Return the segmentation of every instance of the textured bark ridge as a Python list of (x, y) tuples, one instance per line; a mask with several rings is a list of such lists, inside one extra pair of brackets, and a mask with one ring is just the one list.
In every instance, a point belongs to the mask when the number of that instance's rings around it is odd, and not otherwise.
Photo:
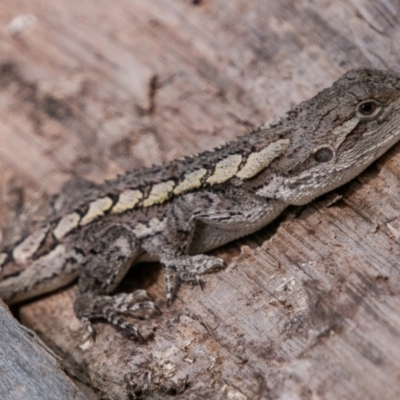
[[(0, 114), (0, 189), (4, 195), (11, 179), (14, 183), (12, 213), (3, 200), (0, 206), (3, 242), (12, 242), (24, 225), (12, 223), (14, 214), (18, 216), (23, 192), (26, 201), (40, 205), (47, 194), (57, 193), (68, 179), (82, 177), (99, 182), (125, 172), (216, 147), (243, 134), (317, 93), (351, 68), (362, 67), (399, 70), (398, 27), (400, 8), (396, 1), (348, 2), (241, 1), (114, 1), (60, 1), (43, 6), (38, 0), (4, 1), (0, 10)], [(74, 286), (20, 307), (20, 320), (36, 332), (61, 357), (66, 372), (93, 392), (85, 391), (92, 398), (267, 399), (287, 398), (312, 399), (389, 399), (398, 398), (400, 281), (399, 270), (400, 159), (397, 145), (349, 185), (302, 208), (291, 208), (271, 227), (212, 252), (230, 264), (225, 271), (205, 276), (205, 288), (182, 286), (177, 300), (167, 309), (164, 291), (164, 275), (157, 264), (138, 265), (119, 290), (147, 289), (163, 313), (139, 325), (155, 335), (146, 345), (136, 344), (106, 324), (96, 323), (96, 343), (86, 350), (79, 349), (81, 328), (73, 313)], [(70, 192), (79, 193), (80, 184), (76, 178)], [(64, 204), (54, 206), (72, 208), (74, 196)], [(29, 218), (34, 219), (46, 211), (39, 209)], [(0, 383), (0, 392), (9, 383)]]

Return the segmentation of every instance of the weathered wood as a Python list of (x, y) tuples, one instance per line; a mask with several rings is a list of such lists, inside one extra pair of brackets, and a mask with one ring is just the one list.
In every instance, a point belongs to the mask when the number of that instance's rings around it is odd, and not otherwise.
[[(70, 176), (81, 176), (100, 181), (123, 171), (160, 162), (215, 146), (242, 134), (314, 94), (351, 68), (362, 66), (399, 70), (399, 0), (356, 1), (220, 0), (186, 1), (102, 0), (43, 2), (36, 0), (3, 0), (0, 9), (0, 23), (7, 28), (0, 33), (0, 187), (3, 191), (10, 176), (24, 183), (28, 198), (38, 189), (54, 194)], [(175, 303), (167, 310), (163, 290), (163, 275), (157, 266), (138, 266), (139, 283), (133, 272), (124, 288), (146, 287), (156, 299), (164, 315), (151, 319), (150, 326), (157, 327), (154, 340), (138, 346), (104, 324), (95, 324), (98, 334), (95, 345), (83, 352), (77, 348), (79, 325), (72, 313), (73, 287), (21, 307), (21, 319), (61, 355), (72, 376), (79, 365), (84, 371), (85, 379), (108, 398), (125, 399), (131, 394), (146, 390), (149, 398), (166, 398), (166, 393), (177, 393), (175, 398), (246, 399), (304, 398), (327, 399), (391, 399), (399, 397), (398, 372), (400, 365), (400, 276), (399, 272), (400, 158), (398, 145), (354, 182), (337, 192), (344, 197), (331, 205), (334, 194), (301, 209), (291, 209), (275, 226), (214, 252), (231, 263), (227, 270), (207, 277), (204, 290), (183, 286)], [(15, 34), (17, 14), (32, 14), (25, 30)]]
[(83, 400), (88, 399), (70, 380), (61, 369), (55, 356), (47, 347), (33, 332), (22, 326), (6, 311), (4, 303), (1, 303), (0, 312), (0, 399), (5, 400), (51, 400), (55, 399), (66, 400)]

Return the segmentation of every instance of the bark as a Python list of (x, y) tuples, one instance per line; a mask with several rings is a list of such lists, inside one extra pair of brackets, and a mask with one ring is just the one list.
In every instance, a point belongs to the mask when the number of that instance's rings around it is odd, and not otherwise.
[[(37, 0), (3, 0), (0, 10), (0, 103), (0, 188), (4, 192), (10, 177), (23, 186), (28, 202), (35, 192), (56, 193), (67, 179), (79, 176), (100, 182), (126, 170), (147, 166), (217, 146), (280, 114), (329, 85), (349, 68), (364, 66), (399, 71), (399, 0), (356, 1), (220, 0), (189, 1), (67, 0), (48, 2)], [(124, 399), (131, 397), (194, 399), (392, 399), (400, 396), (398, 381), (400, 362), (400, 276), (398, 267), (400, 227), (400, 159), (398, 145), (364, 173), (343, 188), (301, 209), (290, 209), (275, 224), (250, 237), (232, 243), (214, 252), (230, 264), (225, 271), (207, 276), (205, 288), (183, 286), (171, 308), (165, 305), (163, 274), (157, 264), (136, 266), (124, 283), (123, 291), (143, 286), (153, 295), (163, 314), (140, 324), (145, 329), (155, 328), (155, 337), (144, 346), (130, 341), (106, 324), (96, 323), (97, 341), (86, 351), (78, 349), (80, 325), (73, 315), (74, 286), (21, 307), (20, 318), (63, 358), (63, 365), (70, 375), (97, 390), (103, 398)], [(5, 203), (0, 208), (5, 225)]]

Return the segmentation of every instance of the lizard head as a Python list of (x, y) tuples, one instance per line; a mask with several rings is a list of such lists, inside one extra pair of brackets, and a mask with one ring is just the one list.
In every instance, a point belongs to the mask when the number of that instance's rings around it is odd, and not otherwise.
[(290, 122), (282, 125), (291, 126), (294, 132), (291, 136), (291, 144), (287, 151), (287, 158), (276, 161), (275, 171), (285, 171), (281, 174), (277, 173), (267, 185), (257, 191), (259, 195), (278, 198), (291, 204), (306, 204), (314, 198), (350, 181), (400, 139), (400, 75), (391, 72), (367, 69), (356, 69), (346, 73), (330, 87), (317, 94), (314, 98), (302, 103), (287, 114), (286, 121)]

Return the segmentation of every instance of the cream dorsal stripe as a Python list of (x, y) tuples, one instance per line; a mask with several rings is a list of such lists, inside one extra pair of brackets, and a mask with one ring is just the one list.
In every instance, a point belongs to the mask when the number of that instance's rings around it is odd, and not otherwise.
[(212, 184), (224, 183), (235, 175), (242, 161), (242, 156), (239, 154), (233, 154), (223, 159), (216, 164), (213, 172), (207, 179), (207, 183)]
[[(176, 183), (170, 180), (153, 185), (150, 190), (149, 194), (143, 201), (143, 192), (139, 189), (128, 189), (120, 193), (117, 201), (114, 205), (111, 197), (105, 196), (90, 203), (86, 212), (81, 218), (77, 212), (73, 212), (63, 217), (55, 227), (53, 232), (55, 237), (60, 240), (78, 226), (84, 226), (103, 216), (108, 210), (113, 214), (122, 213), (126, 211), (134, 209), (142, 201), (142, 207), (148, 207), (165, 202), (170, 197), (171, 193), (176, 196), (195, 189), (199, 189), (202, 185), (202, 179), (207, 175), (208, 171), (204, 168), (200, 168), (184, 175), (184, 177), (180, 182)], [(242, 179), (250, 179), (266, 167), (288, 147), (290, 143), (289, 139), (282, 139), (268, 145), (268, 146), (258, 152), (250, 154), (242, 167), (239, 166), (243, 163), (243, 157), (239, 154), (230, 155), (216, 163), (213, 171), (205, 181), (211, 185), (225, 182), (231, 178), (236, 176)]]
[(171, 180), (163, 182), (153, 185), (147, 198), (142, 203), (143, 207), (149, 207), (156, 204), (160, 204), (166, 201), (171, 193), (175, 185), (175, 182)]
[(89, 203), (86, 213), (82, 217), (76, 211), (66, 215), (59, 220), (53, 231), (54, 237), (59, 240), (63, 239), (69, 233), (79, 226), (84, 226), (104, 215), (109, 210), (113, 213), (117, 214), (134, 208), (143, 196), (143, 193), (139, 190), (132, 190), (128, 189), (120, 193), (118, 200), (113, 206), (113, 201), (111, 197), (107, 196), (93, 201)]
[[(106, 196), (89, 204), (89, 208), (85, 215), (80, 220), (79, 225), (85, 225), (104, 215), (105, 212), (111, 209), (111, 213), (121, 213), (135, 208), (142, 199), (142, 207), (148, 207), (165, 202), (172, 195), (179, 195), (192, 190), (200, 188), (202, 184), (202, 179), (207, 175), (208, 171), (204, 168), (200, 168), (185, 175), (182, 181), (176, 183), (172, 180), (161, 182), (152, 186), (149, 195), (143, 200), (143, 192), (138, 189), (129, 189), (122, 192), (119, 196), (117, 203), (114, 206), (111, 198)], [(270, 144), (259, 152), (250, 154), (243, 166), (239, 168), (243, 160), (242, 154), (234, 154), (230, 155), (216, 163), (212, 173), (207, 177), (206, 182), (211, 185), (225, 182), (235, 176), (243, 179), (250, 179), (266, 167), (288, 147), (290, 143), (289, 139), (282, 139)], [(65, 227), (59, 224), (58, 230), (63, 232), (59, 236), (65, 235)], [(71, 214), (71, 230), (75, 221)]]
[(36, 252), (45, 238), (49, 230), (49, 226), (45, 226), (47, 227), (41, 229), (34, 232), (14, 248), (13, 253), (13, 257), (17, 262), (24, 263)]
[(61, 218), (54, 229), (53, 234), (56, 238), (56, 239), (60, 240), (64, 237), (79, 225), (79, 222), (81, 217), (80, 216), (77, 212), (73, 212)]
[(86, 225), (98, 218), (104, 215), (106, 211), (107, 211), (113, 206), (113, 201), (110, 197), (106, 196), (99, 199), (92, 201), (89, 205), (87, 212), (82, 217), (79, 223), (80, 227)]
[(260, 152), (251, 153), (247, 159), (244, 165), (236, 174), (236, 176), (242, 179), (249, 179), (253, 177), (270, 165), (272, 161), (280, 155), (287, 149), (290, 144), (290, 139), (281, 139), (271, 143), (266, 147), (259, 151)]
[(185, 175), (183, 180), (175, 187), (173, 191), (175, 195), (178, 195), (194, 189), (198, 189), (201, 188), (202, 183), (202, 179), (206, 176), (208, 171), (206, 169), (202, 168), (201, 168)]
[(143, 197), (143, 192), (139, 190), (135, 190), (129, 189), (120, 193), (117, 203), (112, 207), (111, 212), (112, 213), (121, 213), (125, 211), (133, 209), (139, 202)]

